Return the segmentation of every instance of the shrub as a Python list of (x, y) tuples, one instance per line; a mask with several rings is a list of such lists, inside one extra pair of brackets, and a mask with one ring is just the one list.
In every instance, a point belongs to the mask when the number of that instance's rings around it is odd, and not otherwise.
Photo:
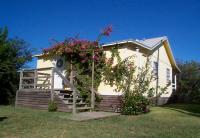
[(57, 111), (57, 103), (53, 101), (50, 101), (48, 105), (48, 110), (49, 112), (53, 112)]
[(130, 95), (126, 97), (125, 98), (123, 102), (122, 110), (122, 114), (127, 115), (137, 115), (142, 113), (146, 113), (150, 111), (149, 110), (148, 106), (150, 102), (149, 101), (147, 98), (141, 95)]

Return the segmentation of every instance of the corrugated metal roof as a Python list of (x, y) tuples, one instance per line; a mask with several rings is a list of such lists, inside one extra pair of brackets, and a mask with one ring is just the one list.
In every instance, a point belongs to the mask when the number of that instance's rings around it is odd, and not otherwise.
[(102, 45), (103, 46), (112, 46), (118, 44), (132, 43), (145, 48), (149, 50), (153, 50), (157, 47), (163, 42), (167, 42), (167, 47), (164, 47), (168, 49), (169, 54), (171, 57), (171, 61), (174, 67), (180, 72), (180, 70), (177, 65), (171, 50), (169, 42), (167, 37), (165, 36), (161, 37), (159, 37), (147, 39), (140, 40), (136, 39), (130, 39), (118, 41), (113, 42)]
[(129, 39), (117, 41), (112, 42), (108, 43), (102, 45), (104, 46), (108, 46), (117, 44), (130, 42), (138, 44), (143, 46), (144, 47), (151, 49), (155, 47), (161, 43), (161, 41), (166, 40), (167, 40), (167, 37), (165, 36), (161, 37), (159, 37), (147, 39), (141, 39), (143, 40), (135, 39)]
[(136, 39), (136, 42), (137, 40), (140, 44), (141, 43), (146, 46), (150, 48), (151, 48), (157, 45), (163, 40), (167, 39), (167, 37), (165, 36), (161, 37), (159, 37), (147, 39), (139, 40)]

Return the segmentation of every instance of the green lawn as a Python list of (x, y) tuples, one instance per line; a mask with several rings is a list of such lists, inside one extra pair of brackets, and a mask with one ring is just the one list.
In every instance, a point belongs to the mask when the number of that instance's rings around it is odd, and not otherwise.
[(60, 113), (62, 112), (51, 113), (44, 111), (21, 108), (16, 108), (9, 106), (0, 106), (0, 138), (6, 137), (7, 138), (16, 138), (20, 137), (25, 138), (44, 138), (42, 137), (51, 138), (63, 138), (61, 137), (71, 138), (75, 137), (80, 138), (104, 138), (108, 137), (119, 138), (155, 137), (160, 138), (164, 137), (169, 138), (169, 137), (178, 138), (200, 138), (200, 105), (185, 105), (177, 104), (175, 105), (171, 105), (160, 107), (154, 107), (150, 113), (142, 115), (136, 116), (120, 116), (109, 118), (96, 120), (92, 120), (83, 122), (79, 122), (71, 121), (64, 118), (70, 114), (66, 113)]

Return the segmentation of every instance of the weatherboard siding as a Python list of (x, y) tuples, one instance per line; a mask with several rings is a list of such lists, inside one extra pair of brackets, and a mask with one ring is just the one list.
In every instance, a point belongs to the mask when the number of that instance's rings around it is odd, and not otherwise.
[[(172, 81), (172, 67), (166, 51), (163, 45), (159, 49), (159, 72), (158, 70), (159, 76), (159, 80), (158, 85), (162, 87), (166, 86), (167, 82), (166, 75), (166, 70), (167, 68), (170, 69), (170, 78)], [(119, 47), (119, 53), (121, 58), (124, 59), (130, 56), (134, 56), (135, 64), (137, 67), (145, 65), (147, 58), (145, 55), (144, 51), (140, 50), (139, 52), (136, 51), (136, 47), (131, 47), (127, 45), (126, 45)], [(99, 94), (104, 95), (120, 95), (123, 93), (119, 92), (115, 92), (115, 86), (111, 87), (112, 86), (107, 85), (103, 82), (101, 82), (99, 87), (98, 90)], [(45, 60), (41, 58), (38, 58), (37, 63), (37, 68), (40, 68), (53, 67), (53, 61), (49, 60)], [(157, 60), (158, 50), (157, 50), (150, 56), (151, 66), (154, 61), (156, 62)], [(164, 94), (160, 97), (168, 97), (171, 95), (172, 91), (172, 86), (171, 84), (167, 90), (168, 94)], [(111, 53), (110, 48), (112, 47), (107, 47), (109, 48), (105, 48), (106, 57), (109, 58), (111, 57)], [(151, 83), (151, 87), (154, 87), (156, 90), (156, 80), (155, 80)], [(117, 62), (116, 58), (114, 61), (114, 64), (118, 63)], [(152, 69), (153, 71), (153, 68)]]
[[(158, 86), (163, 87), (165, 87), (167, 84), (167, 80), (166, 76), (167, 76), (166, 72), (167, 68), (170, 69), (170, 80), (172, 80), (172, 67), (169, 59), (165, 49), (164, 46), (161, 46), (159, 49), (159, 56), (158, 75), (159, 77)], [(153, 68), (153, 62), (157, 62), (158, 54), (158, 50), (156, 50), (150, 57), (152, 65), (152, 70)], [(172, 91), (172, 85), (170, 85), (166, 91), (167, 92), (166, 94), (162, 94), (161, 97), (169, 97), (171, 95)], [(151, 87), (155, 88), (156, 90), (156, 80), (155, 80), (151, 83)], [(158, 89), (158, 92), (160, 92), (160, 89)]]
[[(166, 75), (166, 70), (167, 68), (170, 69), (170, 80), (172, 80), (172, 67), (164, 46), (161, 46), (159, 49), (159, 65), (158, 72), (159, 80), (158, 85), (161, 87), (165, 87), (167, 83)], [(135, 64), (138, 68), (140, 65), (140, 67), (144, 66), (147, 60), (147, 58), (144, 53), (139, 51), (139, 54), (136, 50), (136, 47), (131, 49), (130, 50), (129, 46), (124, 46), (119, 49), (120, 56), (123, 60), (124, 59), (130, 56), (135, 56), (134, 61), (135, 59)], [(107, 85), (103, 82), (102, 81), (98, 89), (99, 94), (104, 95), (120, 95), (123, 93), (121, 92), (116, 92), (115, 90), (116, 86), (110, 87), (112, 86)], [(153, 70), (153, 68), (152, 64), (157, 61), (158, 54), (158, 50), (156, 50), (150, 57), (151, 66), (152, 68), (151, 70)], [(172, 91), (172, 85), (170, 85), (167, 90), (167, 94), (164, 94), (160, 97), (168, 97), (171, 95)], [(108, 58), (112, 55), (108, 47), (105, 52), (106, 52), (106, 57)], [(156, 80), (155, 80), (151, 83), (151, 87), (155, 88), (156, 90)], [(116, 59), (114, 63), (115, 65), (116, 63)], [(157, 91), (160, 92), (160, 90)]]

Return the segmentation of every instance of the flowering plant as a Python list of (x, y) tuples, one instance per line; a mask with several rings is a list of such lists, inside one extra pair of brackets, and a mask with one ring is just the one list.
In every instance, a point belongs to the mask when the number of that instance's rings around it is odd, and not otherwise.
[(65, 58), (65, 61), (73, 65), (72, 71), (69, 65), (70, 64), (66, 64), (66, 77), (69, 77), (69, 72), (73, 71), (75, 76), (74, 80), (74, 84), (81, 93), (81, 95), (86, 98), (84, 99), (89, 99), (90, 95), (89, 93), (90, 89), (91, 88), (87, 85), (91, 84), (92, 64), (93, 60), (95, 63), (95, 70), (94, 68), (95, 74), (95, 80), (94, 84), (96, 89), (100, 83), (103, 67), (104, 69), (105, 63), (105, 55), (103, 52), (103, 48), (99, 43), (103, 36), (109, 36), (112, 31), (112, 27), (111, 25), (102, 30), (95, 41), (93, 41), (76, 38), (68, 38), (61, 42), (58, 42), (50, 47), (43, 50), (43, 58), (47, 59), (57, 57), (55, 56), (60, 56)]
[[(95, 41), (91, 41), (83, 39), (75, 38), (70, 38), (66, 39), (62, 42), (58, 42), (54, 45), (50, 47), (43, 50), (43, 56), (48, 58), (52, 56), (63, 56), (70, 57), (70, 58), (72, 61), (76, 59), (77, 59), (83, 63), (84, 63), (91, 59), (96, 61), (97, 62), (100, 60), (103, 48), (99, 45), (99, 43), (100, 39), (104, 36), (109, 36), (112, 31), (112, 26), (110, 25), (104, 29), (103, 30), (100, 34)], [(94, 50), (94, 55), (92, 55), (92, 54)]]

